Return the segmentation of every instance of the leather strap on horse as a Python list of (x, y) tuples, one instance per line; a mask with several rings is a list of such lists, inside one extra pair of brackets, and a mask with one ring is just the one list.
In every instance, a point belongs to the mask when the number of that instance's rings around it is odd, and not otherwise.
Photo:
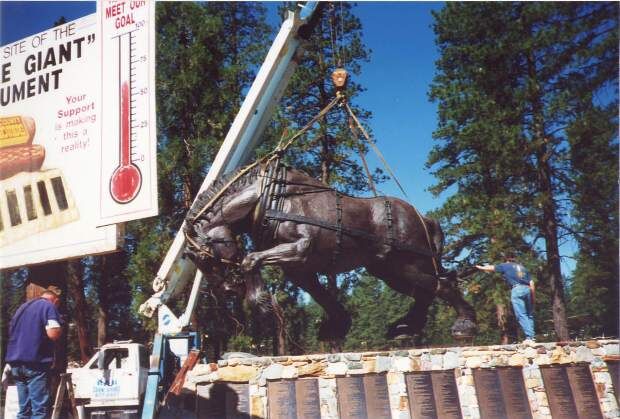
[(391, 203), (387, 198), (384, 202), (385, 210), (386, 214), (387, 228), (387, 241), (390, 246), (394, 246), (393, 220), (392, 215), (392, 208)]
[(338, 259), (341, 253), (342, 247), (342, 238), (343, 232), (342, 217), (342, 213), (341, 194), (337, 191), (333, 191), (335, 192), (336, 204), (336, 248), (332, 255), (332, 265), (336, 265)]
[[(209, 251), (203, 246), (201, 246), (189, 236), (190, 235), (185, 234), (186, 240), (195, 248), (197, 253), (202, 257), (207, 256), (212, 259), (214, 259), (226, 264), (239, 267), (240, 263), (221, 257), (214, 252)], [(228, 241), (219, 240), (215, 240), (210, 243), (223, 243)]]
[[(340, 228), (336, 225), (320, 220), (294, 214), (290, 214), (272, 210), (267, 210), (265, 214), (266, 218), (275, 220), (295, 222), (295, 223), (312, 225), (334, 231), (338, 232), (340, 230), (344, 234), (353, 237), (361, 238), (375, 243), (384, 241), (379, 237), (366, 231), (342, 226)], [(436, 256), (432, 251), (414, 246), (395, 243), (391, 246), (400, 250), (411, 251), (420, 255), (433, 258)]]
[(282, 210), (284, 202), (285, 191), (287, 184), (286, 180), (288, 167), (280, 164), (279, 158), (274, 161), (263, 168), (260, 175), (262, 178), (258, 202), (254, 210), (252, 218), (252, 235), (255, 239), (255, 244), (257, 249), (263, 249), (267, 247), (275, 237), (280, 221), (276, 220), (270, 220), (265, 217), (265, 210)]

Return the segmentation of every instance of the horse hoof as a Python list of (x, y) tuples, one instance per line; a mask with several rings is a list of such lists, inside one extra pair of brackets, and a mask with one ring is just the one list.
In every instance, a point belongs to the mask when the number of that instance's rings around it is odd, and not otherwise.
[(398, 324), (391, 326), (385, 336), (389, 339), (407, 339), (412, 338), (414, 334), (409, 325), (405, 324)]
[(476, 323), (471, 320), (467, 318), (457, 318), (451, 329), (452, 336), (456, 339), (466, 339), (471, 338), (476, 335), (477, 327)]

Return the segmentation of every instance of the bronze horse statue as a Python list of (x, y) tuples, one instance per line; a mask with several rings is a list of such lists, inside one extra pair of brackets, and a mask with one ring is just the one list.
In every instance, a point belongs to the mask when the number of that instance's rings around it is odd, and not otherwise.
[[(262, 266), (275, 265), (281, 268), (286, 278), (307, 292), (325, 311), (327, 316), (319, 330), (319, 337), (324, 340), (344, 338), (351, 325), (351, 317), (340, 302), (319, 281), (318, 274), (336, 274), (362, 267), (397, 291), (415, 298), (415, 303), (407, 314), (392, 324), (387, 332), (388, 337), (418, 334), (425, 325), (429, 307), (436, 295), (455, 308), (458, 317), (451, 330), (454, 336), (471, 336), (476, 328), (474, 311), (462, 297), (456, 286), (456, 275), (443, 269), (440, 262), (443, 243), (443, 232), (435, 220), (421, 216), (413, 206), (399, 199), (391, 197), (357, 198), (345, 195), (300, 171), (291, 169), (272, 161), (262, 165), (256, 164), (221, 178), (198, 196), (186, 217), (187, 254), (203, 272), (211, 269), (214, 260), (221, 260), (221, 251), (229, 249), (234, 235), (249, 234), (254, 248), (243, 257), (235, 246), (229, 256), (240, 260), (240, 266), (247, 272), (254, 272)], [(259, 295), (255, 289), (247, 291), (246, 295)], [(259, 287), (254, 280), (252, 287)]]

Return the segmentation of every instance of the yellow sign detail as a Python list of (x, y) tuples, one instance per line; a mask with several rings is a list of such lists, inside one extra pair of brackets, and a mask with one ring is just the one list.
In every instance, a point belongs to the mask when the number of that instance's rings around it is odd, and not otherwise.
[(10, 117), (0, 117), (0, 148), (10, 147), (10, 146), (26, 144), (28, 143), (30, 136), (26, 126), (20, 116), (14, 116)]

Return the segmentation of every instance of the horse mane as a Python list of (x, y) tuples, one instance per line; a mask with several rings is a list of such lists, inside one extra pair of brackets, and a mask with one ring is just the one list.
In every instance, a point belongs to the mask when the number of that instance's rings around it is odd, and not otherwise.
[(237, 192), (255, 181), (262, 169), (261, 165), (257, 165), (239, 177), (239, 173), (245, 169), (245, 166), (223, 175), (215, 179), (211, 185), (207, 189), (200, 193), (190, 208), (186, 216), (186, 220), (193, 220), (196, 216), (211, 200), (214, 197), (222, 191), (231, 180), (235, 179), (228, 187), (223, 196)]

